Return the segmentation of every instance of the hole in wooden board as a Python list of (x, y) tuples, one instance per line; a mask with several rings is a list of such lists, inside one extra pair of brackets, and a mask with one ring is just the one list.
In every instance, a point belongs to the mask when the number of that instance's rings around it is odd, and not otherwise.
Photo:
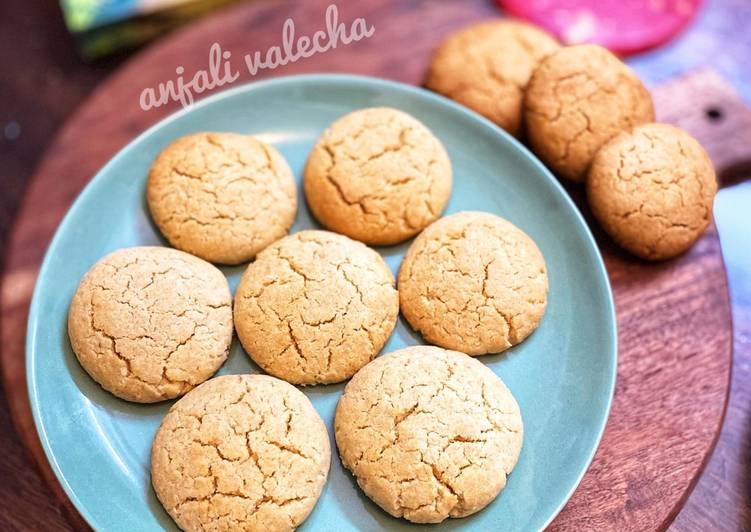
[(710, 122), (718, 122), (722, 120), (724, 116), (722, 109), (715, 107), (709, 107), (705, 109), (705, 115)]

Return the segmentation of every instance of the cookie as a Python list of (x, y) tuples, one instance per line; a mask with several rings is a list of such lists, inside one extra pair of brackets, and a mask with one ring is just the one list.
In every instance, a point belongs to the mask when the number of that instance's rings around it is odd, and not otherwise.
[(251, 136), (231, 133), (196, 133), (178, 139), (164, 149), (155, 160), (148, 176), (147, 195), (148, 205), (155, 223), (171, 245), (212, 262), (226, 264), (236, 264), (252, 260), (258, 252), (285, 235), (293, 223), (297, 207), (295, 178), (285, 160), (274, 148)]
[(410, 325), (430, 343), (474, 355), (500, 352), (522, 341), (536, 329), (544, 313), (547, 299), (547, 277), (544, 259), (534, 242), (522, 231), (509, 222), (492, 214), (479, 212), (461, 212), (438, 220), (417, 237), (409, 249), (400, 267), (398, 281), (401, 311)]
[(327, 478), (331, 456), (327, 430), (309, 400), (295, 387), (272, 377), (260, 375), (229, 375), (212, 379), (192, 391), (172, 406), (156, 433), (151, 452), (151, 479), (158, 499), (180, 528), (187, 531), (225, 530), (292, 531), (305, 520), (317, 502)]
[(670, 125), (654, 123), (637, 127), (631, 132), (623, 132), (606, 144), (596, 155), (590, 170), (587, 182), (587, 195), (593, 213), (607, 233), (621, 246), (635, 255), (650, 260), (661, 260), (673, 257), (687, 250), (703, 233), (711, 221), (713, 201), (717, 190), (716, 176), (710, 159), (698, 142), (687, 133)]
[(180, 396), (213, 375), (227, 358), (233, 335), (231, 295), (226, 278), (217, 268), (201, 259), (174, 249), (159, 247), (134, 247), (120, 250), (106, 256), (93, 266), (81, 281), (69, 307), (68, 330), (72, 348), (82, 367), (105, 389), (125, 400), (144, 403), (156, 402)]
[(378, 253), (360, 243), (343, 236), (325, 231), (308, 230), (286, 237), (263, 251), (247, 269), (236, 291), (234, 317), (238, 336), (250, 357), (267, 372), (294, 384), (334, 383), (347, 379), (379, 353), (394, 329), (398, 315), (399, 303), (392, 273)]
[(413, 346), (380, 357), (359, 371), (347, 385), (336, 408), (335, 427), (336, 442), (343, 465), (352, 472), (363, 491), (389, 514), (418, 523), (438, 523), (449, 517), (465, 517), (486, 507), (503, 489), (521, 451), (523, 436), (522, 418), (516, 401), (499, 377), (481, 363), (465, 354), (429, 346)]
[(529, 81), (524, 102), (524, 112), (527, 136), (534, 152), (559, 176), (575, 181), (583, 181), (589, 166), (597, 150), (617, 133), (654, 120), (654, 112), (650, 94), (636, 75), (613, 54), (598, 45), (578, 45), (562, 48), (543, 59)]
[(432, 59), (426, 82), (427, 87), (464, 105), (484, 116), (513, 135), (520, 136), (522, 127), (522, 102), (525, 88), (533, 71), (542, 59), (559, 48), (558, 42), (546, 32), (533, 26), (514, 20), (495, 20), (473, 24), (452, 34), (439, 46)]
[(371, 108), (353, 112), (337, 120), (323, 134), (311, 152), (305, 168), (304, 188), (309, 208), (321, 224), (331, 230), (372, 245), (391, 245), (410, 238), (440, 216), (448, 201), (452, 182), (451, 165), (447, 154), (439, 140), (421, 123), (406, 113), (391, 108)]

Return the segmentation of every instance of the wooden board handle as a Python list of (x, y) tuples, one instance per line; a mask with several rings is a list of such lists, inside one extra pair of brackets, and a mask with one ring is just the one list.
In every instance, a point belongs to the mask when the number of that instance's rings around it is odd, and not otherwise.
[(652, 93), (658, 121), (673, 124), (691, 133), (704, 147), (712, 158), (722, 187), (732, 184), (751, 176), (751, 110), (733, 88), (714, 70), (707, 68), (692, 72), (653, 88)]

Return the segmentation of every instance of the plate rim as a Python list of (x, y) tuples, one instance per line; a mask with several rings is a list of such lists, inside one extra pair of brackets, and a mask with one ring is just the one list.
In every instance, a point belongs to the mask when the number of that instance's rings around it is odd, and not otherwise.
[(47, 460), (57, 480), (70, 501), (81, 516), (92, 529), (99, 530), (98, 524), (77, 495), (58, 463), (42, 419), (35, 376), (36, 334), (39, 322), (39, 310), (42, 288), (50, 266), (52, 251), (86, 198), (90, 196), (106, 170), (115, 165), (134, 145), (153, 132), (197, 110), (224, 99), (272, 86), (305, 83), (353, 84), (373, 88), (381, 87), (404, 92), (419, 98), (424, 98), (461, 114), (503, 138), (532, 163), (562, 197), (582, 227), (587, 241), (594, 251), (595, 267), (598, 275), (604, 283), (607, 317), (612, 325), (608, 339), (609, 349), (608, 360), (612, 362), (607, 382), (609, 389), (605, 411), (596, 429), (597, 435), (586, 457), (585, 465), (578, 473), (571, 487), (540, 529), (547, 528), (568, 502), (591, 465), (600, 444), (609, 419), (616, 387), (618, 360), (618, 325), (612, 289), (602, 255), (588, 224), (568, 193), (547, 167), (520, 141), (498, 126), (479, 114), (447, 98), (418, 86), (378, 77), (341, 73), (309, 73), (279, 76), (248, 82), (216, 92), (163, 118), (131, 139), (95, 173), (78, 194), (66, 212), (48, 245), (35, 282), (28, 316), (25, 346), (25, 361), (27, 392), (36, 432)]

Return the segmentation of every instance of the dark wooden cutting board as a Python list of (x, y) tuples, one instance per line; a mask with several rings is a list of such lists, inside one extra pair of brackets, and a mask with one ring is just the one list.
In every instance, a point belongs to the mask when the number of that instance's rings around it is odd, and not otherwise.
[[(678, 259), (658, 264), (640, 262), (617, 249), (592, 222), (578, 188), (568, 188), (589, 221), (606, 262), (617, 306), (620, 348), (617, 389), (607, 429), (593, 463), (571, 500), (552, 525), (554, 530), (646, 530), (664, 528), (675, 516), (695, 483), (716, 442), (726, 406), (731, 364), (731, 323), (725, 274), (716, 230), (712, 226), (692, 250)], [(138, 105), (141, 90), (175, 77), (175, 67), (182, 66), (188, 74), (207, 67), (209, 48), (216, 41), (242, 65), (243, 54), (281, 44), (281, 24), (291, 16), (299, 34), (310, 34), (324, 27), (323, 15), (329, 1), (279, 2), (261, 1), (240, 5), (175, 33), (135, 56), (99, 87), (61, 130), (37, 169), (11, 237), (2, 287), (2, 372), (16, 426), (32, 456), (70, 514), (72, 527), (83, 527), (48, 466), (35, 431), (27, 399), (24, 362), (24, 341), (28, 306), (37, 272), (46, 248), (60, 220), (80, 190), (110, 157), (147, 127), (180, 107), (173, 104), (145, 112)], [(245, 74), (235, 84), (265, 77), (307, 72), (348, 72), (378, 76), (420, 85), (431, 51), (447, 32), (468, 22), (499, 14), (490, 2), (479, 0), (414, 1), (360, 0), (341, 3), (339, 13), (344, 22), (361, 16), (376, 27), (374, 37), (269, 71), (262, 69), (254, 79)], [(684, 125), (706, 145), (719, 169), (737, 164), (740, 156), (726, 139), (742, 133), (746, 138), (735, 142), (750, 146), (748, 112), (715, 75), (704, 72), (653, 91), (659, 113), (664, 120)], [(705, 112), (707, 105), (723, 111), (728, 119), (718, 120)]]

